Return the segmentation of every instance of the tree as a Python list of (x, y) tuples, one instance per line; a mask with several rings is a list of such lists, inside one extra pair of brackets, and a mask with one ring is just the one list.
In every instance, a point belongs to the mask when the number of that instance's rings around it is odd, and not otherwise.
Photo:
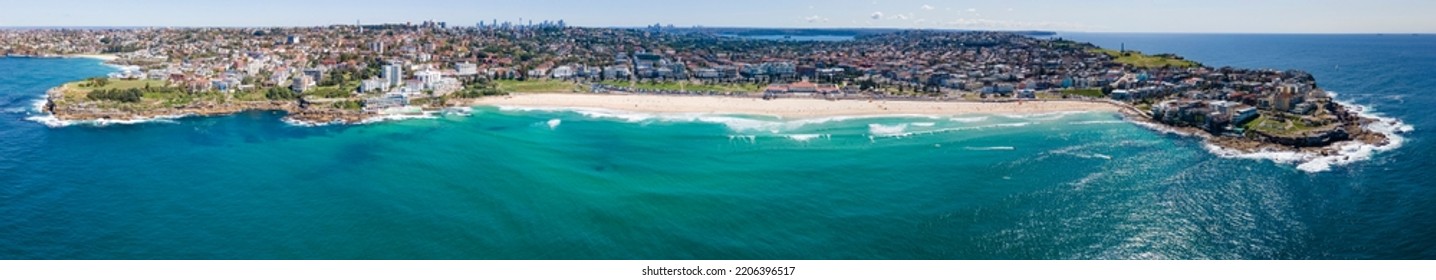
[(283, 87), (274, 87), (267, 90), (265, 94), (265, 98), (272, 100), (284, 100), (297, 99), (300, 95), (292, 91), (291, 89)]
[(865, 79), (858, 82), (858, 83), (860, 90), (865, 90), (863, 91), (874, 89), (878, 87), (877, 83), (869, 79)]
[(107, 77), (94, 77), (96, 78), (91, 78), (90, 77), (89, 82), (92, 87), (103, 87), (107, 85), (109, 81)]

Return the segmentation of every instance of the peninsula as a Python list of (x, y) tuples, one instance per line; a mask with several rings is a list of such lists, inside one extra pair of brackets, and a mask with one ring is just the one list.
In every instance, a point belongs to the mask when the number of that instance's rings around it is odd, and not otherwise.
[(1384, 146), (1388, 136), (1367, 129), (1375, 120), (1334, 101), (1310, 74), (1296, 70), (1261, 70), (1209, 67), (1176, 55), (1104, 49), (1092, 44), (1006, 32), (900, 30), (861, 33), (847, 40), (770, 40), (746, 38), (732, 29), (652, 27), (640, 28), (589, 28), (548, 21), (535, 24), (487, 23), (453, 28), (442, 22), (290, 28), (175, 28), (0, 31), (0, 52), (8, 56), (112, 55), (121, 69), (112, 75), (73, 82), (49, 91), (44, 110), (63, 120), (136, 119), (182, 115), (217, 115), (249, 110), (284, 110), (292, 120), (315, 123), (355, 123), (377, 116), (472, 105), (574, 106), (662, 112), (757, 113), (793, 117), (888, 114), (957, 114), (1103, 110), (1119, 111), (1132, 120), (1169, 127), (1207, 138), (1214, 144), (1243, 151), (1274, 150), (1335, 153), (1335, 144), (1352, 141)]

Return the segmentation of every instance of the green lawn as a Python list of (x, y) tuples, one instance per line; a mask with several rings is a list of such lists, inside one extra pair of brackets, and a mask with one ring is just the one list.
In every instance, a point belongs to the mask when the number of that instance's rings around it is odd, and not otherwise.
[(100, 87), (95, 87), (89, 86), (89, 80), (84, 80), (70, 83), (74, 88), (88, 92), (91, 90), (103, 89), (107, 90), (116, 89), (124, 90), (133, 88), (142, 89), (147, 85), (153, 88), (157, 88), (166, 86), (166, 82), (153, 80), (131, 80), (109, 79), (105, 85)]
[(559, 80), (527, 80), (523, 81), (515, 80), (497, 80), (495, 83), (498, 89), (512, 93), (560, 93), (579, 92), (584, 90), (575, 83)]
[(1126, 51), (1126, 53), (1121, 53), (1117, 50), (1103, 49), (1092, 49), (1088, 52), (1098, 53), (1102, 53), (1114, 58), (1114, 61), (1120, 63), (1137, 67), (1148, 68), (1160, 68), (1169, 66), (1181, 68), (1194, 67), (1199, 65), (1195, 62), (1188, 60), (1155, 55), (1147, 55), (1137, 51)]
[(1090, 97), (1099, 98), (1105, 97), (1102, 92), (1101, 88), (1087, 88), (1085, 89), (1065, 89), (1061, 90), (1061, 94), (1073, 95), (1086, 96)]
[(1279, 118), (1275, 118), (1264, 115), (1259, 115), (1256, 119), (1251, 121), (1244, 126), (1249, 130), (1260, 131), (1272, 135), (1294, 135), (1298, 133), (1312, 129), (1312, 127), (1307, 126), (1303, 121), (1290, 121)]
[(233, 96), (235, 100), (244, 101), (268, 101), (263, 90), (251, 90), (247, 91), (243, 91), (235, 92)]
[[(98, 90), (122, 90), (139, 89), (143, 91), (140, 102), (129, 104), (122, 104), (107, 102), (103, 106), (115, 106), (127, 108), (148, 108), (154, 106), (176, 106), (190, 104), (196, 101), (204, 101), (218, 103), (225, 102), (225, 94), (211, 91), (194, 93), (186, 93), (176, 88), (167, 88), (167, 83), (162, 81), (148, 80), (130, 80), (110, 79), (102, 86), (92, 86), (89, 80), (76, 81), (66, 84), (68, 91), (83, 101), (90, 92)], [(145, 91), (146, 85), (150, 89)]]

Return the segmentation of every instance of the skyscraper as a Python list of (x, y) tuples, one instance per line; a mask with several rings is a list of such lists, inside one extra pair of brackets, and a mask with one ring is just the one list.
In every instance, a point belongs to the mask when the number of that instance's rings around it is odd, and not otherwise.
[(383, 66), (381, 74), (385, 80), (389, 82), (390, 87), (402, 86), (402, 79), (403, 75), (401, 66), (394, 64), (391, 64)]

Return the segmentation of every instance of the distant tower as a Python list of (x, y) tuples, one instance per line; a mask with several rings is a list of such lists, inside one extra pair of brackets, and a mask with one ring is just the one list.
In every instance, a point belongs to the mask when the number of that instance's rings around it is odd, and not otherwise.
[(1121, 43), (1120, 48), (1120, 52), (1118, 53), (1125, 53), (1125, 43)]
[(364, 32), (364, 28), (361, 22), (361, 21), (356, 19), (356, 26), (358, 27), (358, 31), (359, 33), (363, 33)]

